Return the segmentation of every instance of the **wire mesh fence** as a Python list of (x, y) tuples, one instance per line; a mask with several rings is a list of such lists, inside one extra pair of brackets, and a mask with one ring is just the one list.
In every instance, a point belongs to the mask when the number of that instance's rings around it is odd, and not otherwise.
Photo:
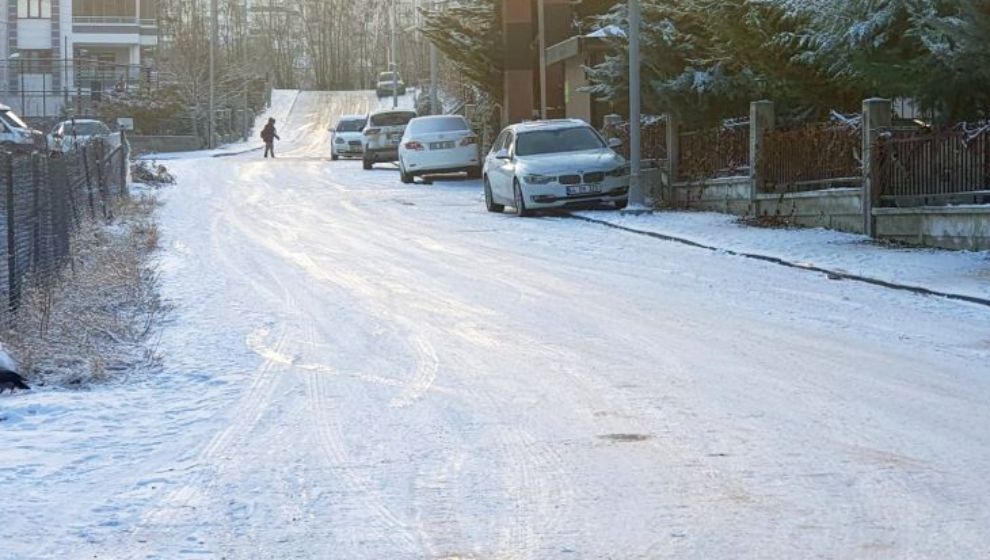
[(4, 258), (0, 264), (0, 302), (10, 309), (16, 308), (26, 280), (30, 275), (41, 281), (53, 278), (70, 253), (72, 234), (85, 219), (110, 220), (119, 201), (127, 195), (128, 152), (126, 142), (118, 135), (108, 140), (98, 140), (53, 157), (39, 151), (27, 152), (0, 152), (0, 177), (3, 193), (0, 197), (0, 230), (5, 234), (0, 244)]

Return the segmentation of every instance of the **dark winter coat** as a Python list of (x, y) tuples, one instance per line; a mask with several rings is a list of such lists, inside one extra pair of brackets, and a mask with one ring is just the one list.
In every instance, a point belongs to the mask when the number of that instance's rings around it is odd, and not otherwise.
[(265, 125), (261, 132), (261, 138), (267, 143), (271, 143), (276, 138), (280, 139), (278, 135), (275, 126), (270, 123)]

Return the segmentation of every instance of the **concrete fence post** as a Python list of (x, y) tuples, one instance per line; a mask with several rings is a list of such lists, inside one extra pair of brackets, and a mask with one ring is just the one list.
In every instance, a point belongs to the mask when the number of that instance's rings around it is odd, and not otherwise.
[(756, 203), (758, 194), (762, 192), (765, 179), (759, 171), (759, 158), (765, 132), (775, 129), (775, 111), (774, 102), (766, 100), (752, 102), (750, 108), (749, 168), (749, 173), (751, 188), (750, 199), (753, 213), (758, 215), (758, 209)]
[(889, 99), (872, 98), (863, 101), (862, 110), (862, 139), (863, 143), (861, 152), (863, 176), (862, 185), (862, 202), (864, 225), (864, 233), (871, 237), (875, 237), (875, 219), (873, 215), (873, 208), (879, 200), (879, 192), (873, 188), (874, 147), (883, 129), (891, 127), (892, 121), (892, 105)]
[(678, 181), (679, 169), (678, 170), (680, 148), (679, 144), (680, 134), (680, 119), (672, 113), (666, 114), (665, 133), (665, 142), (667, 157), (667, 182), (671, 193), (673, 193), (672, 185)]

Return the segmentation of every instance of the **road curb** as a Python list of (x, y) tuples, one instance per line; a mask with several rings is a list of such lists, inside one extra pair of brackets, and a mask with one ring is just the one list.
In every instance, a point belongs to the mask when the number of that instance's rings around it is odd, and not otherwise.
[(855, 281), (900, 291), (904, 291), (920, 295), (942, 298), (990, 307), (990, 299), (948, 292), (944, 292), (923, 287), (903, 284), (826, 268), (790, 261), (777, 257), (761, 254), (744, 252), (708, 245), (689, 239), (661, 233), (643, 230), (617, 224), (603, 220), (571, 214), (566, 214), (569, 218), (596, 224), (619, 230), (665, 241), (678, 243), (692, 247), (770, 263), (786, 267), (824, 274), (830, 279)]

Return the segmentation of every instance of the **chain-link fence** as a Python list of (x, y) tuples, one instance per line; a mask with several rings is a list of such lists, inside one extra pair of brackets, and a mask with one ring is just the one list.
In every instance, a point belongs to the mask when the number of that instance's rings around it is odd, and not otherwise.
[(24, 282), (30, 275), (41, 281), (53, 278), (70, 253), (72, 234), (84, 219), (110, 220), (120, 199), (127, 196), (128, 149), (126, 141), (117, 134), (106, 140), (94, 141), (65, 153), (51, 156), (41, 152), (0, 152), (0, 180), (2, 187), (0, 198), (0, 231), (5, 235), (0, 241), (4, 258), (0, 264), (0, 306), (17, 307)]

